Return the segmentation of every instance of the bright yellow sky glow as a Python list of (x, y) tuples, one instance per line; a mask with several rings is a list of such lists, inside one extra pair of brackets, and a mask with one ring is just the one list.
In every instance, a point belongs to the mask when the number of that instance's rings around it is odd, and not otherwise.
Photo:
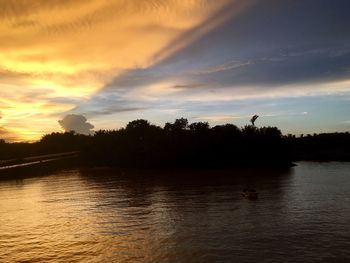
[[(228, 0), (207, 1), (193, 0), (150, 0), (133, 0), (103, 1), (99, 0), (83, 1), (26, 1), (1, 1), (0, 26), (0, 109), (1, 113), (0, 126), (15, 134), (18, 140), (36, 140), (44, 133), (59, 130), (58, 120), (60, 116), (77, 105), (69, 100), (82, 101), (87, 99), (113, 78), (125, 70), (133, 68), (145, 68), (157, 62), (153, 56), (162, 51), (173, 41), (186, 32), (200, 25), (226, 4)], [(163, 54), (163, 59), (168, 54)]]

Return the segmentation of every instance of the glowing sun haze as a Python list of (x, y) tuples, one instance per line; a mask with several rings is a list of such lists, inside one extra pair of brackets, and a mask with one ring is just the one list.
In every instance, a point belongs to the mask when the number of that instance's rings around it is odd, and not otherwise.
[[(158, 125), (184, 115), (192, 121), (205, 120), (213, 124), (231, 121), (239, 125), (244, 124), (251, 114), (258, 113), (265, 125), (278, 125), (283, 131), (296, 133), (305, 131), (316, 132), (349, 129), (349, 118), (345, 113), (350, 111), (349, 103), (350, 93), (350, 62), (349, 20), (344, 10), (350, 5), (345, 1), (305, 1), (298, 3), (291, 1), (175, 0), (0, 0), (0, 136), (11, 141), (39, 139), (45, 133), (62, 130), (58, 120), (64, 120), (64, 116), (84, 115), (97, 129), (116, 128), (135, 118), (146, 118)], [(325, 105), (331, 110), (324, 114)], [(320, 125), (320, 116), (326, 117)]]

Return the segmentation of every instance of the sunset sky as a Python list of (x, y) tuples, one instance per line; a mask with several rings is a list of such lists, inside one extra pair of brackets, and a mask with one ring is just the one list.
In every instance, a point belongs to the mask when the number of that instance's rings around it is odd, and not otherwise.
[(289, 0), (80, 0), (0, 0), (0, 137), (10, 141), (31, 141), (39, 139), (45, 133), (82, 126), (89, 130), (112, 129), (121, 127), (131, 120), (143, 118), (160, 125), (179, 117), (188, 118), (190, 122), (207, 121), (212, 125), (230, 122), (240, 126), (245, 125), (253, 114), (260, 115), (256, 126), (274, 125), (279, 127), (283, 133), (314, 133), (340, 131), (350, 131), (350, 1), (344, 0), (295, 1)]

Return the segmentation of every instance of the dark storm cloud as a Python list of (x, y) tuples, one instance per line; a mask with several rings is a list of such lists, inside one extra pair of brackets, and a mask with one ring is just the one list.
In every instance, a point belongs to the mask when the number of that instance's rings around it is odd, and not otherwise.
[[(248, 111), (256, 102), (248, 101), (244, 104), (228, 100), (224, 103), (208, 95), (208, 100), (204, 99), (196, 102), (191, 99), (204, 95), (203, 91), (214, 94), (220, 89), (230, 89), (244, 96), (245, 89), (249, 96), (271, 92), (275, 93), (276, 89), (283, 92), (288, 96), (290, 90), (283, 87), (292, 84), (294, 88), (302, 91), (297, 94), (304, 94), (302, 89), (313, 87), (317, 89), (319, 84), (335, 81), (350, 79), (350, 17), (348, 13), (350, 1), (328, 1), (324, 0), (286, 1), (261, 0), (224, 24), (212, 30), (191, 44), (154, 66), (129, 70), (120, 75), (108, 84), (86, 104), (79, 107), (77, 112), (89, 112), (93, 114), (109, 114), (146, 109), (157, 112), (167, 109), (176, 109), (185, 114), (215, 113), (220, 114), (224, 112), (238, 112), (243, 109), (242, 115), (252, 114)], [(175, 90), (168, 96), (154, 93), (151, 101), (145, 101), (142, 96), (138, 96), (138, 92), (145, 92), (145, 87), (157, 86), (159, 83), (167, 85), (169, 90)]]
[(177, 72), (167, 71), (165, 68), (152, 67), (144, 69), (136, 69), (127, 71), (116, 78), (110, 83), (105, 86), (106, 90), (113, 89), (119, 89), (121, 93), (123, 89), (128, 89), (141, 86), (148, 85), (153, 83), (157, 83), (159, 80), (172, 78), (176, 76)]
[(89, 135), (87, 134), (92, 134), (92, 130), (94, 127), (91, 123), (87, 122), (87, 120), (83, 115), (71, 114), (70, 115), (66, 115), (63, 119), (58, 121), (61, 126), (64, 130), (68, 132), (73, 131), (80, 134), (84, 134)]
[(118, 91), (110, 90), (110, 91), (95, 95), (92, 100), (89, 101), (85, 104), (81, 104), (77, 107), (71, 110), (71, 112), (82, 112), (89, 117), (93, 117), (103, 115), (107, 115), (117, 113), (128, 112), (141, 111), (147, 109), (151, 107), (151, 105), (147, 103), (130, 99), (122, 99), (122, 94)]
[(322, 1), (261, 1), (244, 13), (213, 31), (186, 49), (177, 54), (175, 58), (171, 58), (163, 63), (179, 63), (192, 59), (197, 62), (189, 68), (193, 70), (204, 70), (225, 65), (234, 60), (236, 64), (202, 75), (203, 82), (219, 83), (225, 86), (230, 85), (280, 85), (292, 83), (340, 79), (349, 77), (350, 58), (350, 17), (347, 12), (350, 8), (350, 1)]
[(328, 1), (324, 0), (316, 1), (268, 1), (258, 1), (255, 5), (222, 26), (210, 32), (191, 45), (151, 68), (131, 70), (118, 77), (105, 88), (110, 89), (127, 89), (155, 83), (166, 80), (176, 81), (175, 87), (191, 88), (198, 83), (204, 83), (208, 86), (219, 87), (230, 87), (250, 85), (262, 87), (299, 83), (313, 83), (346, 79), (350, 76), (350, 17), (348, 13), (350, 6), (350, 1)]
[[(223, 86), (251, 85), (264, 87), (268, 86), (283, 85), (297, 83), (316, 83), (326, 81), (333, 81), (346, 79), (350, 76), (349, 72), (350, 66), (350, 53), (344, 54), (340, 57), (331, 55), (333, 53), (342, 51), (338, 49), (332, 50), (313, 50), (303, 51), (303, 53), (289, 56), (287, 51), (284, 55), (250, 59), (246, 63), (242, 62), (243, 66), (232, 68), (223, 68), (214, 72), (198, 74), (196, 77), (206, 83), (219, 83)], [(220, 65), (216, 67), (220, 68)]]

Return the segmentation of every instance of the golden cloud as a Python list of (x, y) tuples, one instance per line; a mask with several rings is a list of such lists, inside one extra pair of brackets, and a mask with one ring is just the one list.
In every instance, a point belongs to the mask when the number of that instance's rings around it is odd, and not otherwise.
[[(19, 134), (20, 138), (26, 140), (37, 139), (41, 134), (60, 128), (53, 125), (57, 119), (55, 114), (64, 112), (75, 107), (75, 103), (63, 102), (53, 102), (56, 97), (85, 101), (114, 77), (126, 70), (133, 68), (146, 68), (175, 52), (209, 30), (221, 23), (234, 12), (239, 12), (245, 5), (242, 1), (218, 0), (214, 1), (206, 0), (106, 0), (0, 0), (0, 96), (2, 100), (0, 104), (3, 117), (0, 121), (1, 125)], [(235, 2), (236, 4), (231, 13), (226, 12), (225, 15), (217, 16), (219, 12)]]

